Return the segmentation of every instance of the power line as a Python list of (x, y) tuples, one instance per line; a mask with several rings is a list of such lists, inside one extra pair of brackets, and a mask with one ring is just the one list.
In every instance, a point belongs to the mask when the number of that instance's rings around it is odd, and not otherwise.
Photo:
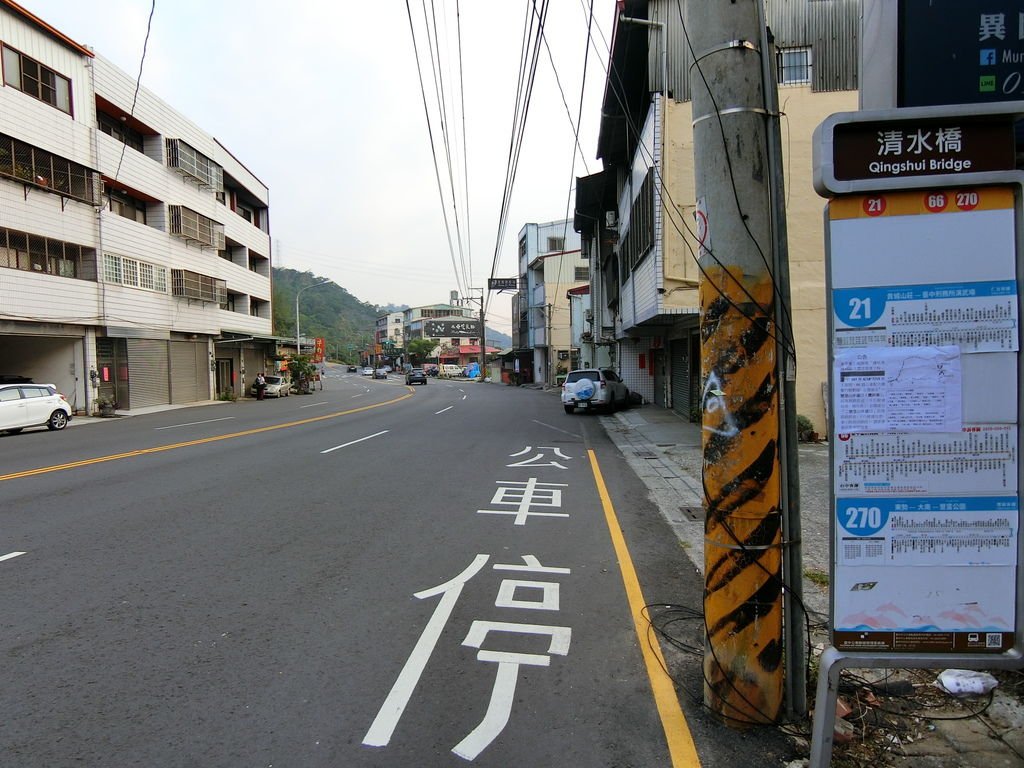
[[(536, 39), (531, 35), (534, 14), (527, 11), (527, 19), (525, 25), (520, 63), (519, 84), (517, 88), (516, 108), (513, 118), (513, 125), (506, 171), (506, 177), (495, 247), (489, 276), (494, 277), (510, 210), (511, 198), (517, 172), (523, 137), (531, 100), (539, 54), (540, 43), (548, 10), (548, 0), (542, 0), (541, 11), (537, 14), (538, 26)], [(534, 40), (532, 48), (527, 56), (530, 40)], [(532, 3), (535, 10), (536, 0)]]
[[(147, 25), (141, 57), (131, 107), (129, 111), (129, 116), (134, 118), (134, 111), (141, 85), (141, 78), (148, 47), (148, 42), (151, 32), (153, 16), (155, 12), (155, 0), (152, 0), (150, 12), (147, 21)], [(127, 143), (123, 143), (121, 153), (116, 171), (114, 177), (115, 182), (118, 179), (120, 170), (124, 159)]]
[(415, 30), (408, 0), (405, 0), (416, 61), (420, 87), (425, 116), (434, 164), (439, 200), (441, 204), (450, 254), (457, 285), (459, 280), (459, 271), (456, 262), (450, 227), (444, 204), (444, 198), (434, 136), (432, 128), (420, 61), (419, 49), (416, 40)]

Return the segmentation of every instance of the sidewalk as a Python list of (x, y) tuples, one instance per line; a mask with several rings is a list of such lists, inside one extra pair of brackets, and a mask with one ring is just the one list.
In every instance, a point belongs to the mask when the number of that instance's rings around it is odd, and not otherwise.
[[(832, 765), (871, 766), (893, 765), (902, 768), (999, 768), (1024, 767), (1024, 684), (1018, 673), (1000, 675), (1001, 685), (983, 714), (972, 715), (985, 707), (984, 700), (956, 701), (928, 685), (938, 673), (933, 670), (905, 673), (918, 686), (910, 697), (886, 697), (854, 684), (848, 698), (858, 706), (848, 718), (854, 726), (854, 741), (834, 748)], [(651, 404), (601, 417), (603, 428), (650, 491), (652, 498), (697, 569), (703, 574), (703, 514), (701, 428), (672, 411)], [(827, 626), (829, 611), (828, 591), (829, 557), (829, 461), (827, 444), (800, 444), (799, 449), (801, 497), (801, 534), (804, 574), (804, 599), (814, 622)], [(880, 680), (887, 672), (880, 670), (850, 670), (865, 679)], [(812, 637), (815, 656), (829, 640), (824, 630)], [(814, 707), (813, 679), (808, 698), (809, 706)]]

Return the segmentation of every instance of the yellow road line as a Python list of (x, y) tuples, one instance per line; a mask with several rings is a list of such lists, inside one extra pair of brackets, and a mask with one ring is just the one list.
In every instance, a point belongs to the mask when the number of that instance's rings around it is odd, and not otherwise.
[(77, 468), (112, 461), (210, 443), (313, 423), (373, 409), (396, 403), (413, 396), (409, 393), (391, 400), (338, 412), (280, 424), (216, 436), (137, 450), (78, 461), (7, 474), (0, 476), (0, 482), (10, 480)]
[(635, 629), (650, 681), (656, 704), (667, 740), (673, 768), (699, 768), (700, 763), (692, 736), (680, 706), (673, 682), (665, 671), (666, 664), (657, 639), (653, 643), (648, 641), (646, 629), (647, 621), (641, 612), (646, 604), (633, 563), (623, 536), (594, 451), (588, 450), (591, 467), (620, 569), (631, 610)]

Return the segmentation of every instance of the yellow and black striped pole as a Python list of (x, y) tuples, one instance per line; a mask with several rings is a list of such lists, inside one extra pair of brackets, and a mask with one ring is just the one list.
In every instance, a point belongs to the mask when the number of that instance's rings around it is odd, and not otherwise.
[(695, 61), (691, 74), (694, 135), (694, 173), (699, 215), (702, 219), (700, 303), (701, 307), (701, 370), (703, 382), (703, 477), (706, 511), (704, 560), (705, 572), (705, 704), (729, 725), (740, 727), (777, 720), (782, 705), (784, 672), (782, 575), (782, 477), (779, 444), (780, 429), (776, 297), (779, 293), (772, 274), (773, 247), (769, 164), (762, 65), (758, 0), (690, 0), (686, 5), (686, 28)]
[(706, 510), (705, 535), (705, 703), (732, 725), (774, 721), (782, 699), (783, 674), (781, 568), (781, 528), (776, 348), (771, 311), (773, 291), (770, 276), (763, 274), (758, 282), (746, 280), (743, 275), (720, 268), (709, 268), (701, 289), (702, 370), (706, 381), (704, 402), (703, 473)]

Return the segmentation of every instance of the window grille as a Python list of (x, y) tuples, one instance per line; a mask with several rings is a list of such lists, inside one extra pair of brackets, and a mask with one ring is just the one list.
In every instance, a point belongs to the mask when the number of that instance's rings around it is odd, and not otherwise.
[(642, 183), (639, 193), (632, 203), (628, 228), (622, 237), (620, 252), (625, 272), (633, 271), (654, 245), (654, 215), (653, 172), (649, 170)]
[(96, 281), (96, 263), (94, 250), (79, 245), (8, 229), (0, 227), (0, 267), (16, 269), (50, 275)]
[(169, 233), (188, 241), (198, 243), (202, 246), (215, 248), (222, 251), (225, 247), (225, 238), (223, 225), (186, 207), (177, 205), (168, 205)]
[(225, 281), (187, 270), (171, 269), (171, 281), (172, 295), (179, 297), (222, 305), (226, 300), (227, 290)]
[(100, 178), (99, 174), (81, 165), (0, 133), (0, 176), (6, 176), (36, 187), (92, 204), (98, 203), (101, 197), (99, 192)]
[(161, 293), (167, 293), (166, 268), (121, 255), (105, 253), (103, 257), (103, 270), (104, 282), (115, 283)]
[(212, 160), (180, 139), (167, 138), (165, 142), (167, 165), (186, 177), (196, 182), (199, 186), (210, 188), (217, 194), (224, 192), (223, 175), (223, 169)]
[(103, 261), (103, 270), (104, 282), (111, 283), (122, 283), (121, 270), (121, 257), (110, 254), (104, 254)]
[(154, 266), (144, 262), (138, 262), (139, 287), (154, 291)]
[(547, 237), (547, 251), (550, 252), (563, 251), (565, 246), (565, 241), (564, 237)]
[(777, 54), (777, 79), (779, 85), (807, 84), (811, 82), (811, 48), (804, 47), (800, 48), (780, 49)]
[(574, 268), (574, 280), (578, 282), (579, 281), (589, 281), (589, 267), (582, 267), (578, 266)]

